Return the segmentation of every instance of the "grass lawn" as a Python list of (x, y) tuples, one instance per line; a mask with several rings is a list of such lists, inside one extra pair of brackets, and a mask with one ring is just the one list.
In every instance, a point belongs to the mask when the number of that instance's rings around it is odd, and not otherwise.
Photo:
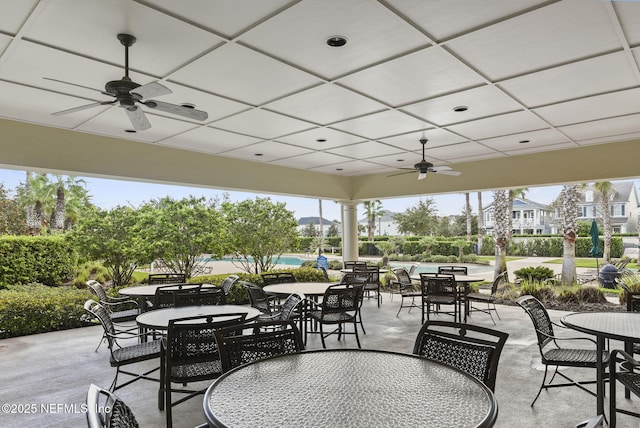
[[(576, 258), (576, 267), (583, 268), (591, 268), (595, 269), (603, 265), (603, 259), (597, 259), (597, 266), (596, 263), (596, 259), (592, 258)], [(636, 270), (640, 267), (633, 261), (627, 264), (626, 268)], [(562, 258), (550, 260), (544, 263), (555, 264), (562, 264)]]

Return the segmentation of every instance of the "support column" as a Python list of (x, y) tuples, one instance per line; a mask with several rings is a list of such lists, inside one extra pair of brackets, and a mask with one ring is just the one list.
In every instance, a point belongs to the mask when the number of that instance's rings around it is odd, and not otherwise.
[(343, 261), (358, 260), (359, 255), (358, 244), (358, 231), (357, 208), (358, 202), (352, 201), (347, 202), (340, 202), (341, 206), (342, 220), (342, 249)]

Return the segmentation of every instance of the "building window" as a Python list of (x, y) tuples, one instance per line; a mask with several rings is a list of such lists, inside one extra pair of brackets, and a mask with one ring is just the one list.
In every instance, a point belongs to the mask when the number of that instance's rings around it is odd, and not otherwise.
[(592, 190), (589, 190), (585, 192), (585, 201), (588, 202), (593, 202), (593, 200), (594, 194)]
[(625, 216), (625, 204), (616, 204), (610, 206), (610, 211), (612, 216), (619, 216), (617, 217)]

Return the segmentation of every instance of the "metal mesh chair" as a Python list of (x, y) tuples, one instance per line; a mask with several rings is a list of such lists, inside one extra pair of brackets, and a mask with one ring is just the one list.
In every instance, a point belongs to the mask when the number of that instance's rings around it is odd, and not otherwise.
[[(617, 407), (616, 398), (616, 388), (617, 382), (621, 383), (625, 387), (625, 391), (629, 391), (638, 397), (640, 397), (640, 369), (640, 362), (636, 360), (627, 352), (619, 350), (612, 351), (609, 363), (610, 389), (609, 399), (610, 401), (610, 419), (609, 426), (615, 428), (617, 419), (616, 414), (618, 412), (637, 417), (640, 417), (639, 413)], [(617, 362), (622, 359), (622, 364), (618, 365)]]
[(239, 280), (239, 276), (235, 275), (228, 275), (223, 281), (220, 286), (224, 292), (225, 296), (228, 296), (230, 292), (232, 286)]
[[(134, 345), (123, 346), (118, 340), (131, 339), (141, 339), (146, 335), (127, 331), (116, 330), (105, 308), (100, 304), (92, 300), (88, 300), (84, 305), (84, 309), (94, 317), (98, 319), (104, 330), (110, 352), (110, 365), (116, 368), (116, 374), (110, 387), (110, 391), (114, 391), (141, 379), (159, 381), (159, 379), (149, 377), (150, 374), (160, 369), (159, 366), (141, 373), (136, 373), (122, 369), (122, 367), (144, 361), (152, 360), (160, 356), (160, 339), (151, 341), (140, 342)], [(119, 373), (134, 377), (118, 386), (117, 382)]]
[(161, 273), (159, 274), (149, 274), (148, 279), (148, 284), (152, 285), (175, 284), (186, 283), (186, 275), (178, 273)]
[(226, 304), (226, 296), (222, 288), (201, 287), (194, 291), (190, 290), (185, 292), (183, 291), (179, 291), (174, 294), (175, 307), (188, 306), (213, 305), (222, 305)]
[[(445, 274), (420, 273), (421, 285), (421, 293), (422, 297), (421, 301), (422, 309), (422, 323), (425, 323), (425, 311), (426, 313), (426, 319), (429, 320), (431, 312), (448, 314), (453, 316), (456, 321), (460, 319), (459, 314), (459, 295), (456, 282), (453, 275)], [(453, 306), (453, 311), (441, 311), (441, 305), (449, 305)]]
[[(410, 277), (410, 275), (404, 267), (392, 269), (397, 280), (391, 282), (390, 287), (390, 294), (391, 292), (391, 287), (397, 286), (399, 294), (401, 295), (401, 304), (396, 315), (397, 317), (403, 308), (408, 307), (410, 312), (411, 308), (421, 308), (421, 305), (417, 305), (415, 302), (415, 298), (421, 298), (422, 294), (421, 291), (416, 289)], [(404, 300), (409, 298), (411, 299), (411, 303), (405, 306)]]
[(478, 326), (453, 322), (437, 321), (427, 321), (422, 327), (416, 338), (413, 353), (420, 356), (461, 370), (473, 376), (481, 381), (494, 392), (499, 359), (505, 343), (509, 335), (506, 333)]
[(88, 428), (138, 428), (139, 425), (131, 409), (117, 396), (111, 392), (92, 384), (89, 387), (86, 400), (86, 415)]
[[(504, 271), (495, 278), (492, 285), (490, 294), (480, 293), (468, 293), (463, 297), (468, 301), (470, 312), (481, 312), (489, 314), (494, 325), (495, 325), (495, 320), (493, 319), (492, 312), (495, 312), (499, 320), (500, 318), (495, 303), (496, 298), (495, 296), (500, 283), (506, 280), (507, 275), (507, 271)], [(474, 301), (476, 303), (486, 304), (488, 308), (480, 308), (473, 305)]]
[[(593, 349), (573, 348), (561, 347), (559, 342), (568, 340), (577, 341), (587, 341), (595, 346), (595, 341), (582, 337), (557, 337), (554, 332), (554, 326), (565, 329), (562, 325), (552, 322), (546, 309), (540, 301), (531, 295), (526, 295), (517, 299), (516, 303), (523, 308), (530, 317), (534, 325), (542, 363), (545, 367), (545, 371), (539, 391), (531, 404), (533, 406), (543, 389), (570, 386), (576, 386), (592, 395), (597, 395), (583, 385), (596, 383), (596, 380), (582, 381), (578, 382), (558, 370), (559, 367), (577, 367), (597, 369), (597, 351)], [(547, 384), (546, 380), (549, 366), (555, 367), (554, 373)], [(568, 383), (552, 383), (557, 374), (565, 379)], [(605, 363), (609, 363), (609, 353), (605, 351), (601, 359)]]
[(236, 326), (218, 329), (215, 332), (221, 358), (223, 372), (243, 364), (279, 355), (297, 353), (304, 350), (301, 334), (293, 321), (276, 320), (267, 322), (247, 323), (240, 329)]
[(179, 292), (183, 298), (189, 293), (198, 293), (202, 284), (188, 284), (175, 284), (158, 287), (155, 292), (152, 309), (158, 309), (167, 308), (176, 306), (176, 296)]
[(438, 273), (443, 274), (464, 275), (468, 275), (468, 271), (466, 266), (438, 266)]
[(264, 291), (262, 287), (252, 283), (244, 281), (237, 282), (245, 289), (247, 293), (252, 307), (259, 310), (263, 315), (271, 316), (276, 311), (277, 307), (273, 303), (273, 299), (269, 298)]
[[(357, 342), (358, 348), (360, 348), (357, 326), (358, 317), (360, 302), (362, 298), (363, 288), (363, 284), (354, 284), (349, 286), (337, 285), (328, 287), (324, 294), (321, 307), (314, 302), (310, 301), (311, 309), (308, 313), (309, 318), (315, 321), (319, 324), (321, 339), (323, 348), (326, 348), (325, 338), (331, 334), (338, 333), (338, 341), (343, 334), (354, 334)], [(331, 332), (325, 334), (323, 328), (324, 324), (337, 325), (337, 328)], [(352, 323), (354, 332), (346, 332), (343, 326), (348, 323)]]
[(362, 266), (366, 267), (367, 265), (366, 261), (343, 261), (344, 269), (349, 269), (353, 270), (355, 266)]
[(381, 283), (380, 282), (380, 269), (376, 266), (366, 266), (355, 265), (354, 268), (354, 272), (360, 273), (361, 272), (366, 272), (369, 274), (365, 281), (363, 290), (369, 299), (372, 292), (377, 300), (378, 308), (382, 301), (382, 296), (380, 292)]
[(268, 272), (264, 273), (260, 273), (263, 281), (263, 285), (268, 285), (282, 283), (286, 283), (297, 282), (294, 274), (290, 272)]
[[(167, 428), (172, 427), (172, 407), (193, 397), (205, 391), (182, 388), (173, 388), (171, 383), (179, 383), (185, 385), (192, 382), (215, 379), (222, 374), (222, 367), (218, 347), (215, 337), (215, 329), (241, 324), (245, 321), (246, 313), (212, 316), (199, 316), (172, 320), (169, 322), (166, 339), (162, 339), (161, 356), (161, 384), (159, 394), (159, 409), (165, 409)], [(174, 402), (171, 397), (173, 392), (187, 394)]]
[[(578, 424), (574, 425), (573, 428), (594, 428), (603, 426), (604, 419), (604, 415), (599, 415), (597, 416), (589, 419), (578, 423)], [(608, 426), (613, 427), (613, 424)]]

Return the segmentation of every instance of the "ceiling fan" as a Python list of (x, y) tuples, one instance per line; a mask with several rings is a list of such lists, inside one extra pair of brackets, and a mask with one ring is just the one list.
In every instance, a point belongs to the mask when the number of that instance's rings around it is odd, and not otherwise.
[(431, 162), (426, 161), (425, 156), (425, 146), (427, 142), (427, 138), (423, 138), (419, 140), (422, 145), (422, 160), (415, 164), (413, 168), (399, 168), (411, 171), (390, 175), (389, 177), (394, 176), (412, 173), (412, 172), (417, 171), (418, 173), (418, 180), (421, 180), (425, 178), (428, 172), (441, 174), (446, 175), (457, 176), (461, 175), (461, 172), (452, 170), (449, 166), (434, 166)]
[(140, 105), (143, 105), (148, 108), (197, 120), (203, 121), (208, 118), (207, 112), (195, 109), (192, 105), (178, 105), (150, 99), (150, 98), (170, 94), (171, 90), (156, 82), (149, 83), (142, 86), (132, 81), (129, 76), (129, 48), (137, 41), (134, 36), (127, 34), (118, 34), (117, 38), (125, 48), (125, 74), (122, 79), (107, 82), (104, 91), (56, 79), (44, 77), (44, 79), (97, 91), (104, 95), (111, 96), (114, 100), (96, 102), (52, 113), (53, 116), (59, 116), (98, 106), (117, 104), (124, 109), (133, 127), (137, 131), (149, 129), (151, 125)]

